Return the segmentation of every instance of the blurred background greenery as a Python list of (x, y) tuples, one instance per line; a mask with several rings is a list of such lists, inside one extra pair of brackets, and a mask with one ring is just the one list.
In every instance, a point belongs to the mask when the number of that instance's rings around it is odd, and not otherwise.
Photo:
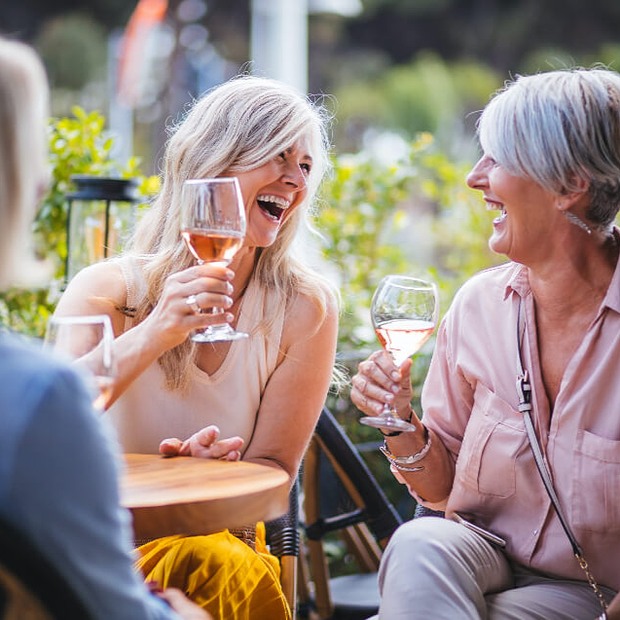
[[(394, 271), (433, 277), (440, 285), (442, 313), (446, 310), (455, 291), (472, 273), (503, 260), (486, 249), (491, 217), (477, 195), (466, 188), (463, 178), (478, 155), (474, 134), (476, 114), (505, 80), (516, 74), (567, 66), (600, 63), (616, 68), (620, 67), (620, 2), (610, 0), (524, 0), (355, 0), (356, 11), (339, 11), (342, 0), (302, 0), (308, 3), (308, 90), (323, 101), (333, 115), (333, 171), (323, 188), (314, 223), (321, 236), (319, 255), (342, 292), (343, 303), (338, 360), (352, 372), (366, 353), (377, 347), (368, 316), (370, 297), (381, 276)], [(149, 63), (144, 65), (141, 97), (128, 110), (117, 104), (118, 43), (137, 2), (121, 0), (22, 0), (0, 3), (0, 32), (33, 43), (45, 61), (51, 83), (50, 160), (54, 180), (34, 225), (40, 253), (54, 264), (55, 277), (48, 290), (7, 292), (0, 299), (0, 321), (20, 331), (41, 336), (64, 276), (66, 197), (72, 174), (138, 177), (144, 203), (157, 187), (157, 171), (167, 126), (178, 118), (191, 98), (241, 70), (250, 70), (251, 0), (170, 0)], [(329, 404), (355, 441), (370, 448), (366, 455), (378, 477), (405, 517), (411, 515), (412, 501), (394, 481), (376, 451), (377, 431), (359, 425), (346, 390), (329, 395)], [(432, 348), (432, 340), (416, 358), (412, 374), (418, 398)]]

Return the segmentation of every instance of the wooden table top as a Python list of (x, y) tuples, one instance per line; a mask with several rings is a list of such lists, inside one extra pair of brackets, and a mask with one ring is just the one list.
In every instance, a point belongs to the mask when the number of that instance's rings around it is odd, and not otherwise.
[(288, 511), (289, 478), (285, 472), (267, 466), (239, 461), (234, 462), (186, 457), (167, 458), (153, 454), (124, 454), (126, 467), (121, 478), (121, 503), (132, 511), (135, 537), (139, 540), (148, 539), (174, 534), (198, 535), (212, 533), (227, 528), (236, 528), (254, 524), (260, 520), (269, 520), (279, 517)]

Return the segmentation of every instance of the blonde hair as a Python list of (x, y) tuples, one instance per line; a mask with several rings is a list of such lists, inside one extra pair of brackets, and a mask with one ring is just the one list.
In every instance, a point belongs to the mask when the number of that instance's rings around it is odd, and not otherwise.
[[(286, 150), (303, 137), (308, 138), (313, 164), (308, 181), (308, 195), (283, 224), (273, 245), (258, 250), (258, 259), (253, 276), (260, 286), (272, 290), (273, 311), (267, 311), (257, 328), (269, 333), (275, 310), (284, 306), (298, 293), (307, 294), (325, 314), (328, 295), (326, 281), (294, 255), (294, 243), (303, 225), (309, 226), (307, 216), (321, 180), (328, 167), (327, 115), (324, 109), (284, 84), (270, 79), (242, 75), (216, 87), (194, 102), (187, 115), (171, 134), (164, 153), (162, 189), (138, 226), (126, 252), (142, 257), (147, 285), (147, 296), (136, 309), (136, 321), (144, 320), (160, 297), (167, 276), (191, 265), (194, 261), (181, 238), (179, 230), (179, 199), (183, 182), (188, 179), (213, 177), (256, 169)], [(165, 353), (159, 360), (170, 388), (180, 388), (187, 384), (188, 371), (195, 358), (195, 345), (189, 341)]]
[(18, 284), (31, 284), (37, 275), (43, 278), (43, 270), (33, 257), (31, 227), (39, 194), (47, 182), (45, 124), (48, 108), (48, 90), (45, 72), (42, 64), (35, 52), (25, 44), (0, 37), (0, 288)]

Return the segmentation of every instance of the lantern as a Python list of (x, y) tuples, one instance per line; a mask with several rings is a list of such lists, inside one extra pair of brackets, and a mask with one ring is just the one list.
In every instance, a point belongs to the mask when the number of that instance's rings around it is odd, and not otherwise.
[(67, 283), (79, 270), (88, 265), (112, 256), (120, 250), (125, 239), (135, 221), (136, 210), (135, 205), (139, 200), (136, 195), (136, 179), (107, 178), (76, 175), (71, 177), (76, 187), (76, 191), (66, 196), (67, 204), (65, 279)]

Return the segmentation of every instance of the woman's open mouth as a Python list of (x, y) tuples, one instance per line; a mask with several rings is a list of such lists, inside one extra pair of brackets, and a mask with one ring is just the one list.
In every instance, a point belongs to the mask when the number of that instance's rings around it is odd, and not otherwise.
[(499, 216), (494, 219), (493, 221), (494, 225), (496, 223), (498, 224), (508, 217), (505, 209), (501, 206)]
[(272, 195), (261, 195), (257, 197), (257, 203), (261, 210), (271, 219), (278, 222), (282, 219), (283, 214), (290, 205), (290, 201), (278, 196)]

